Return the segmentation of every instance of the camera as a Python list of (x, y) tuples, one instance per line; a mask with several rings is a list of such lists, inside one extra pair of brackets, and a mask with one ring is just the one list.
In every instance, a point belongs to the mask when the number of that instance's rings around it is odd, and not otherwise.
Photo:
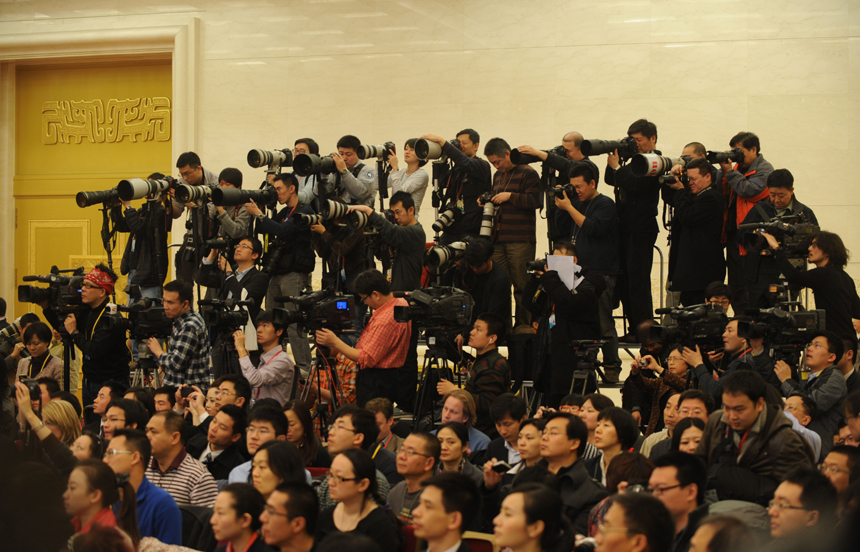
[(182, 203), (192, 203), (200, 201), (205, 201), (218, 189), (216, 186), (206, 185), (191, 186), (187, 184), (180, 184), (176, 186), (175, 193), (176, 200)]
[(777, 216), (767, 222), (740, 224), (737, 228), (742, 231), (754, 230), (743, 235), (743, 247), (748, 251), (754, 253), (761, 253), (769, 248), (767, 241), (761, 234), (765, 232), (773, 235), (790, 258), (806, 258), (808, 254), (808, 248), (814, 235), (820, 231), (820, 227), (810, 223), (804, 214), (800, 213), (781, 217)]
[(20, 322), (20, 317), (11, 324), (5, 328), (0, 332), (0, 342), (7, 342), (13, 344), (21, 340), (21, 333), (19, 332)]
[(115, 205), (120, 204), (118, 189), (115, 187), (108, 190), (87, 192), (82, 191), (76, 194), (76, 203), (81, 208), (85, 208), (97, 204), (104, 204)]
[(388, 141), (381, 145), (360, 145), (356, 153), (359, 158), (363, 160), (374, 157), (384, 160), (387, 160), (390, 155), (396, 154), (396, 147), (394, 142)]
[(321, 215), (324, 220), (331, 220), (343, 218), (347, 215), (349, 206), (344, 203), (329, 199), (321, 202), (318, 198), (314, 200), (315, 211)]
[(288, 167), (292, 165), (293, 161), (293, 154), (290, 149), (285, 148), (280, 150), (275, 150), (269, 151), (257, 149), (250, 150), (247, 155), (247, 163), (253, 168), (258, 168), (267, 165), (269, 170), (275, 171), (282, 167)]
[(203, 242), (202, 248), (204, 255), (208, 255), (213, 249), (224, 250), (228, 250), (232, 248), (233, 243), (231, 239), (227, 238), (213, 238)]
[(217, 206), (230, 206), (243, 205), (249, 203), (253, 200), (258, 206), (265, 206), (270, 209), (274, 208), (277, 203), (277, 191), (272, 185), (265, 185), (262, 189), (256, 190), (247, 190), (236, 188), (215, 188), (211, 193), (212, 203)]
[(150, 298), (146, 297), (138, 300), (128, 306), (118, 306), (119, 311), (128, 313), (128, 318), (117, 317), (113, 319), (129, 332), (130, 338), (140, 341), (147, 340), (151, 337), (167, 338), (172, 334), (173, 321), (166, 315), (160, 298)]
[(577, 379), (587, 380), (589, 373), (594, 371), (597, 367), (603, 364), (598, 358), (598, 354), (602, 348), (608, 342), (600, 340), (571, 340), (569, 343), (574, 352), (574, 356), (573, 363), (575, 367), (572, 388)]
[(437, 233), (442, 231), (461, 219), (463, 215), (463, 211), (453, 203), (441, 209), (440, 210), (437, 220), (430, 227)]
[(764, 338), (765, 342), (773, 349), (773, 361), (785, 360), (789, 365), (797, 365), (810, 339), (812, 333), (825, 329), (825, 310), (795, 311), (788, 311), (779, 307), (764, 309), (753, 309), (746, 311), (746, 314), (752, 316), (752, 320), (738, 320), (738, 336), (746, 338)]
[(205, 325), (216, 331), (227, 331), (231, 333), (240, 329), (244, 329), (249, 320), (249, 315), (247, 307), (254, 306), (254, 301), (251, 299), (240, 301), (232, 298), (224, 300), (218, 299), (203, 300), (199, 301), (199, 305), (212, 307), (201, 312)]
[(24, 377), (23, 377), (19, 377), (19, 381), (25, 385), (29, 391), (31, 401), (41, 401), (41, 389), (38, 380)]
[[(426, 140), (427, 139), (420, 139), (416, 141), (414, 150), (417, 158), (421, 160), (432, 160), (447, 161), (447, 156), (443, 153), (442, 148), (438, 143)], [(459, 140), (455, 139), (449, 140), (448, 143), (458, 150), (460, 150)]]
[(639, 177), (650, 177), (659, 175), (669, 172), (673, 166), (678, 165), (685, 166), (692, 159), (688, 156), (683, 156), (675, 158), (648, 153), (649, 154), (638, 154), (632, 157), (631, 162), (631, 170), (634, 176)]
[(337, 172), (337, 168), (334, 159), (329, 156), (323, 157), (313, 154), (300, 154), (293, 159), (293, 169), (295, 173), (300, 176), (308, 176), (314, 174), (329, 174)]
[(447, 245), (435, 245), (428, 249), (425, 254), (424, 261), (425, 266), (438, 267), (462, 258), (465, 254), (467, 244), (464, 240), (459, 242), (453, 242)]
[(542, 260), (528, 261), (525, 263), (526, 271), (530, 272), (541, 271), (547, 271), (547, 259), (540, 259)]
[(408, 306), (394, 306), (394, 321), (403, 322), (413, 321), (419, 328), (427, 330), (441, 329), (452, 330), (458, 330), (468, 327), (471, 321), (472, 311), (474, 303), (473, 299), (467, 292), (451, 287), (429, 287), (394, 295), (403, 297), (408, 301)]
[(295, 219), (295, 223), (298, 227), (302, 228), (306, 228), (311, 226), (315, 224), (321, 224), (325, 219), (319, 214), (314, 214), (310, 215), (304, 214), (298, 214)]
[(706, 151), (706, 157), (707, 161), (712, 164), (730, 162), (741, 163), (744, 159), (744, 154), (742, 150), (738, 148), (734, 148), (727, 152), (722, 152)]
[(26, 285), (18, 286), (18, 301), (25, 303), (41, 303), (47, 301), (50, 308), (64, 312), (71, 312), (75, 310), (67, 308), (82, 305), (81, 290), (84, 277), (84, 270), (82, 266), (75, 269), (60, 270), (54, 265), (48, 275), (24, 276), (22, 280), (26, 282), (35, 282), (48, 283), (49, 287), (45, 288)]
[(607, 154), (617, 150), (619, 155), (622, 160), (626, 160), (631, 158), (638, 154), (638, 146), (634, 138), (628, 136), (619, 140), (584, 140), (581, 144), (580, 148), (582, 153), (587, 156)]
[(572, 201), (577, 200), (578, 196), (576, 190), (574, 186), (570, 184), (565, 184), (565, 185), (551, 189), (552, 194), (559, 199), (564, 199), (566, 193), (568, 199)]
[(150, 194), (159, 195), (168, 191), (168, 189), (177, 187), (177, 180), (169, 176), (159, 180), (146, 180), (138, 178), (127, 179), (120, 181), (117, 187), (119, 198), (123, 201), (130, 201), (140, 199)]
[(495, 219), (498, 207), (492, 201), (493, 196), (491, 192), (485, 192), (480, 199), (483, 204), (483, 211), (480, 232), (480, 236), (489, 239), (492, 235)]
[(674, 183), (679, 182), (685, 186), (689, 186), (689, 177), (686, 173), (682, 173), (679, 177), (670, 173), (659, 175), (658, 180), (659, 184), (664, 185), (669, 185)]
[(665, 326), (659, 325), (650, 326), (650, 340), (665, 345), (679, 343), (692, 349), (698, 345), (702, 351), (712, 351), (723, 347), (722, 336), (729, 319), (721, 306), (710, 304), (702, 304), (688, 307), (655, 309), (655, 314), (667, 314), (677, 323)]
[[(352, 230), (357, 230), (365, 228), (369, 223), (369, 215), (366, 214), (360, 211), (354, 211), (348, 214), (346, 221), (347, 226)], [(379, 213), (389, 222), (393, 224), (396, 224), (393, 211), (387, 208)]]
[(285, 327), (289, 325), (298, 323), (304, 328), (312, 331), (325, 328), (336, 330), (341, 330), (351, 327), (355, 318), (355, 298), (351, 295), (336, 295), (331, 287), (323, 290), (307, 293), (297, 297), (281, 296), (273, 298), (276, 301), (293, 303), (298, 309), (290, 310), (279, 308), (273, 310), (273, 321), (275, 325)]
[[(515, 165), (522, 165), (529, 164), (541, 161), (541, 160), (538, 156), (522, 153), (517, 149), (512, 149), (510, 153), (510, 161)], [(560, 145), (548, 150), (542, 150), (548, 153), (552, 153), (565, 158), (567, 157), (567, 152), (563, 146)]]

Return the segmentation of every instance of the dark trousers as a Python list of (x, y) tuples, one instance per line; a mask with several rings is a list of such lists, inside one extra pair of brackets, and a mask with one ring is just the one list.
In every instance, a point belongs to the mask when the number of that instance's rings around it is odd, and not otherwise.
[(381, 369), (379, 368), (364, 368), (359, 371), (357, 378), (356, 393), (357, 404), (361, 409), (370, 400), (375, 398), (382, 397), (389, 399), (392, 403), (396, 402), (396, 398), (398, 385), (398, 368)]
[(626, 232), (619, 235), (619, 244), (621, 265), (617, 283), (618, 291), (629, 326), (629, 332), (635, 332), (637, 326), (642, 322), (653, 318), (653, 306), (651, 290), (651, 272), (653, 260), (653, 248), (656, 241), (657, 234), (644, 232)]
[(409, 347), (404, 365), (397, 372), (397, 395), (396, 404), (403, 410), (411, 412), (414, 408), (417, 391), (418, 380), (417, 367), (417, 349), (419, 333), (417, 327), (413, 326)]
[(746, 278), (744, 264), (739, 252), (739, 247), (736, 242), (734, 236), (730, 236), (727, 241), (726, 254), (726, 260), (728, 276), (728, 285), (733, 294), (732, 307), (735, 315), (743, 315), (750, 305), (748, 286), (749, 282)]

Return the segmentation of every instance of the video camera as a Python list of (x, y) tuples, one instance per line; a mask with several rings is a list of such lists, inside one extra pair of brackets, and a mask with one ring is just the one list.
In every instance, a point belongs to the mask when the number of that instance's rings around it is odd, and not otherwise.
[(692, 349), (698, 345), (702, 351), (716, 351), (723, 347), (722, 337), (729, 319), (721, 306), (707, 303), (686, 307), (655, 309), (656, 314), (667, 314), (677, 323), (665, 326), (655, 325), (650, 327), (650, 340), (665, 345), (679, 343)]
[(453, 242), (447, 245), (434, 245), (427, 250), (424, 257), (424, 262), (425, 266), (434, 267), (439, 267), (459, 259), (465, 255), (465, 251), (467, 244), (466, 240), (465, 241)]
[(276, 172), (282, 167), (288, 167), (293, 165), (293, 152), (287, 148), (284, 149), (267, 151), (268, 150), (253, 149), (248, 152), (247, 157), (248, 164), (253, 168), (259, 168), (266, 165), (271, 172)]
[(744, 154), (742, 150), (738, 148), (734, 148), (727, 152), (706, 151), (706, 158), (708, 162), (713, 164), (730, 162), (741, 163), (744, 159)]
[(292, 303), (296, 306), (297, 310), (290, 310), (279, 308), (273, 310), (273, 324), (284, 327), (298, 323), (304, 328), (313, 331), (325, 328), (335, 330), (341, 330), (351, 328), (355, 317), (355, 298), (351, 295), (336, 295), (332, 287), (323, 290), (307, 293), (297, 297), (283, 296), (274, 297), (275, 301)]
[[(437, 160), (440, 162), (447, 162), (447, 156), (443, 153), (442, 148), (438, 143), (426, 140), (427, 139), (420, 139), (416, 141), (414, 150), (417, 158), (421, 160)], [(461, 150), (459, 142), (455, 137), (455, 139), (449, 140), (448, 143), (458, 150)]]
[(486, 238), (491, 238), (497, 212), (498, 206), (492, 202), (493, 192), (486, 192), (479, 198), (483, 205), (483, 210), (480, 230), (479, 235)]
[(574, 374), (574, 379), (584, 379), (588, 376), (588, 372), (593, 371), (603, 363), (598, 358), (598, 354), (607, 342), (602, 340), (571, 340), (569, 343), (574, 352), (575, 369)]
[(587, 156), (607, 154), (617, 150), (622, 161), (626, 161), (638, 154), (638, 145), (633, 137), (628, 136), (618, 140), (584, 140), (581, 144), (580, 148), (582, 153)]
[[(510, 152), (510, 161), (515, 165), (524, 165), (542, 161), (538, 156), (522, 153), (517, 149), (512, 149)], [(567, 157), (567, 151), (562, 144), (553, 148), (546, 150), (541, 150), (549, 154), (552, 153), (565, 158)]]
[(47, 275), (25, 276), (21, 279), (25, 282), (35, 282), (48, 283), (49, 287), (45, 288), (26, 285), (18, 285), (18, 302), (39, 304), (38, 303), (47, 302), (49, 308), (62, 312), (74, 312), (77, 306), (82, 305), (81, 290), (85, 273), (83, 267), (72, 269), (61, 270), (52, 265), (51, 272)]
[(309, 176), (315, 174), (329, 174), (337, 172), (337, 168), (334, 159), (330, 156), (321, 157), (314, 154), (300, 154), (293, 159), (293, 169), (295, 174), (301, 176)]
[(386, 161), (390, 155), (396, 154), (396, 147), (393, 141), (388, 141), (381, 145), (360, 145), (356, 153), (359, 158), (363, 160), (374, 157)]
[(243, 205), (253, 201), (259, 206), (264, 206), (269, 209), (275, 208), (277, 201), (277, 191), (272, 185), (265, 185), (262, 189), (256, 190), (247, 190), (236, 188), (214, 188), (211, 192), (212, 203), (217, 206), (230, 206)]
[(119, 182), (116, 189), (117, 189), (119, 197), (122, 201), (130, 201), (140, 199), (152, 194), (156, 196), (165, 193), (171, 188), (176, 189), (178, 185), (178, 181), (174, 178), (170, 176), (166, 176), (162, 179), (156, 180), (146, 180), (138, 178), (125, 179)]
[(752, 316), (753, 320), (738, 320), (738, 336), (745, 338), (764, 338), (766, 344), (773, 349), (773, 361), (784, 360), (792, 366), (797, 365), (806, 347), (811, 339), (810, 334), (825, 329), (825, 322), (826, 318), (824, 310), (797, 311), (789, 311), (779, 307), (764, 309), (749, 309), (746, 314)]
[(692, 159), (690, 156), (670, 157), (648, 153), (646, 154), (638, 154), (632, 157), (631, 162), (631, 170), (634, 176), (639, 177), (651, 177), (661, 175), (670, 171), (673, 166), (678, 165), (685, 167), (688, 162)]
[(127, 306), (118, 306), (119, 311), (128, 313), (128, 318), (116, 317), (112, 319), (123, 327), (128, 332), (131, 339), (140, 341), (147, 340), (151, 337), (168, 338), (172, 332), (173, 322), (165, 313), (161, 298), (154, 298), (144, 297)]
[(241, 301), (234, 298), (221, 300), (217, 299), (203, 300), (199, 301), (199, 305), (212, 307), (202, 311), (202, 315), (205, 325), (216, 331), (226, 331), (231, 333), (240, 329), (244, 329), (249, 320), (249, 315), (247, 307), (254, 306), (255, 302), (251, 299)]
[(808, 248), (814, 235), (820, 231), (820, 227), (811, 223), (803, 213), (798, 213), (781, 217), (777, 216), (766, 222), (761, 222), (741, 224), (737, 227), (739, 231), (753, 230), (743, 235), (743, 246), (748, 252), (759, 253), (768, 250), (769, 246), (766, 239), (760, 234), (765, 232), (773, 235), (784, 249), (789, 257), (796, 258), (806, 258), (808, 254)]
[(455, 222), (459, 221), (463, 216), (463, 210), (458, 207), (453, 203), (452, 203), (440, 209), (437, 220), (430, 227), (437, 233), (442, 231), (450, 226)]
[(405, 298), (409, 304), (405, 306), (394, 306), (394, 320), (402, 323), (413, 321), (420, 329), (431, 330), (443, 329), (448, 330), (461, 330), (469, 326), (471, 322), (472, 311), (474, 304), (473, 298), (466, 292), (452, 287), (432, 287), (418, 289), (411, 292), (395, 293), (396, 296)]

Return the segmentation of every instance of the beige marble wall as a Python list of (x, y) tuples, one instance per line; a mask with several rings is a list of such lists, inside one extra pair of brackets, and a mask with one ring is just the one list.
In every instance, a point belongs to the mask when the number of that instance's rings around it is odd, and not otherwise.
[[(688, 141), (701, 141), (711, 149), (722, 149), (737, 130), (752, 130), (760, 136), (763, 154), (777, 167), (789, 168), (795, 175), (798, 197), (813, 207), (825, 228), (838, 232), (860, 254), (858, 178), (850, 165), (860, 147), (860, 5), (852, 0), (533, 0), (527, 1), (497, 0), (188, 0), (178, 3), (120, 0), (0, 0), (0, 40), (14, 41), (17, 35), (80, 31), (96, 33), (182, 24), (199, 17), (197, 74), (195, 147), (208, 168), (240, 167), (249, 183), (263, 178), (245, 164), (248, 148), (290, 147), (295, 137), (312, 136), (329, 152), (343, 133), (357, 134), (365, 143), (398, 142), (428, 132), (451, 136), (462, 127), (475, 127), (485, 139), (501, 135), (514, 145), (554, 146), (566, 131), (577, 130), (592, 138), (620, 138), (631, 121), (645, 116), (658, 124), (660, 149), (676, 155)], [(848, 269), (860, 278), (860, 256)], [(427, 227), (433, 211), (426, 209), (421, 218)]]

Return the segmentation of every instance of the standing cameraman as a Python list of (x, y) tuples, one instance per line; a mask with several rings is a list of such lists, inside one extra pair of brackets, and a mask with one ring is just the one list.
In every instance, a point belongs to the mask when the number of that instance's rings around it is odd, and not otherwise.
[[(215, 228), (208, 216), (208, 211), (204, 211), (193, 204), (187, 204), (189, 211), (186, 221), (186, 233), (183, 239), (183, 243), (176, 253), (175, 262), (178, 278), (191, 282), (196, 274), (201, 256), (200, 249), (203, 241), (215, 236)], [(205, 186), (216, 187), (219, 183), (219, 179), (216, 174), (202, 167), (201, 160), (195, 152), (185, 152), (177, 158), (176, 166), (181, 177), (188, 186)], [(185, 207), (173, 199), (174, 216), (179, 216)], [(174, 191), (171, 187), (170, 194), (174, 198)]]
[(210, 354), (209, 338), (204, 322), (200, 314), (194, 311), (191, 306), (193, 299), (193, 288), (190, 283), (180, 280), (175, 280), (166, 284), (163, 289), (163, 305), (166, 316), (174, 321), (169, 343), (170, 347), (169, 353), (163, 350), (157, 338), (151, 337), (147, 344), (157, 363), (164, 369), (164, 385), (178, 387), (184, 384), (189, 386), (197, 385), (205, 394), (210, 384), (209, 358)]
[[(221, 206), (216, 206), (209, 201), (207, 207), (210, 220), (213, 225), (217, 224), (218, 229), (217, 236), (237, 240), (248, 236), (250, 217), (244, 205), (239, 205), (228, 207), (229, 211)], [(236, 168), (226, 168), (220, 172), (218, 187), (225, 188), (242, 189), (243, 176), (240, 170)]]
[(362, 142), (354, 135), (345, 135), (337, 143), (338, 152), (331, 154), (338, 172), (327, 176), (327, 190), (346, 201), (350, 205), (362, 204), (372, 206), (374, 202), (378, 185), (376, 167), (365, 165), (359, 158), (357, 152)]
[(106, 380), (114, 380), (127, 384), (129, 379), (129, 363), (131, 359), (126, 344), (126, 332), (116, 319), (118, 315), (111, 314), (109, 304), (117, 277), (115, 273), (103, 264), (99, 264), (85, 276), (81, 291), (82, 308), (65, 317), (43, 304), (43, 313), (46, 319), (62, 333), (67, 332), (83, 355), (81, 364), (83, 376), (82, 391), (82, 406), (91, 405)]
[(466, 236), (478, 237), (480, 233), (482, 210), (477, 201), (480, 196), (491, 189), (491, 174), (489, 162), (477, 157), (480, 143), (480, 135), (474, 129), (464, 129), (457, 134), (459, 149), (438, 135), (428, 134), (420, 138), (435, 142), (441, 146), (443, 154), (455, 164), (447, 178), (442, 197), (442, 205), (455, 204), (463, 214), (462, 218), (455, 221), (443, 231), (439, 244), (445, 245), (462, 239)]
[(470, 333), (480, 313), (490, 313), (494, 314), (507, 323), (509, 328), (511, 317), (511, 284), (506, 272), (499, 264), (493, 261), (494, 247), (488, 240), (481, 238), (469, 240), (466, 246), (464, 256), (460, 263), (454, 286), (468, 292), (474, 301), (471, 319), (468, 326), (455, 336), (455, 345), (459, 351), (468, 341)]
[[(219, 289), (217, 299), (221, 300), (234, 299), (238, 301), (252, 300), (253, 304), (247, 307), (251, 322), (257, 319), (268, 288), (269, 276), (256, 268), (256, 262), (262, 254), (262, 244), (256, 237), (242, 239), (236, 246), (233, 256), (236, 266), (235, 273), (218, 250), (212, 250), (208, 257), (204, 259), (196, 279), (197, 283), (208, 288)], [(239, 360), (230, 346), (233, 342), (232, 331), (220, 329), (213, 338), (212, 346), (213, 350), (212, 362), (215, 380), (228, 373), (241, 374)], [(254, 356), (256, 361), (256, 348), (252, 346)], [(225, 359), (229, 359), (229, 364), (225, 364)], [(215, 264), (216, 259), (221, 266)]]
[[(253, 202), (245, 206), (248, 213), (257, 218), (257, 231), (268, 235), (275, 240), (270, 243), (264, 261), (265, 270), (270, 276), (266, 297), (268, 311), (278, 306), (294, 312), (296, 306), (275, 301), (275, 297), (282, 296), (296, 297), (311, 289), (310, 277), (315, 265), (315, 258), (311, 243), (311, 228), (301, 228), (295, 224), (295, 217), (300, 214), (313, 215), (313, 210), (308, 206), (300, 203), (297, 191), (298, 183), (295, 175), (291, 173), (283, 173), (276, 176), (273, 184), (278, 196), (278, 204), (285, 206), (271, 219), (264, 215), (257, 205)], [(302, 372), (307, 373), (310, 367), (311, 357), (310, 349), (305, 331), (296, 324), (291, 324), (288, 328), (289, 339), (296, 364)]]
[[(299, 201), (306, 205), (310, 205), (314, 199), (318, 181), (320, 177), (316, 173), (311, 175), (299, 177), (298, 181), (299, 183), (298, 189)], [(295, 141), (293, 153), (294, 157), (299, 155), (308, 154), (319, 155), (319, 146), (316, 141), (310, 138), (301, 138)], [(269, 180), (270, 185), (274, 182), (274, 174), (271, 174)]]
[(413, 138), (406, 141), (404, 148), (404, 160), (407, 166), (400, 170), (396, 154), (392, 152), (387, 159), (392, 169), (388, 177), (388, 185), (395, 194), (400, 191), (410, 193), (415, 206), (415, 216), (418, 216), (429, 181), (429, 174), (422, 168), (428, 161), (418, 159), (414, 150), (417, 139)]

